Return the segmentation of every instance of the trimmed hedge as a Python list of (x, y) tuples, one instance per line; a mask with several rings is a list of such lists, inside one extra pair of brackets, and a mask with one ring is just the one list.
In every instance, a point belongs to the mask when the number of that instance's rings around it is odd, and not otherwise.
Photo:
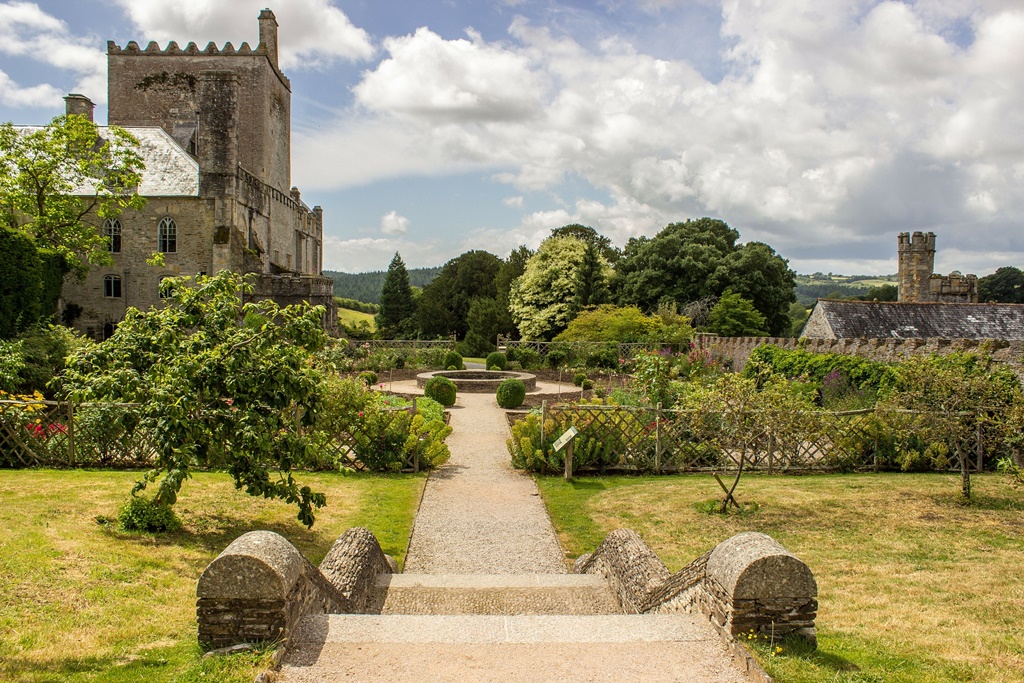
[(503, 371), (507, 370), (508, 358), (504, 353), (496, 351), (487, 355), (485, 363), (485, 367), (489, 370), (493, 368)]
[(463, 357), (455, 351), (448, 351), (444, 356), (442, 360), (442, 369), (446, 370), (451, 369), (459, 370), (463, 369)]
[(503, 381), (499, 384), (496, 394), (496, 399), (498, 404), (501, 408), (510, 409), (516, 408), (522, 405), (525, 399), (526, 391), (525, 384), (520, 380), (511, 378)]
[(455, 404), (457, 391), (455, 385), (450, 379), (439, 376), (435, 376), (428, 379), (424, 386), (424, 395), (429, 398), (434, 400), (447, 408)]

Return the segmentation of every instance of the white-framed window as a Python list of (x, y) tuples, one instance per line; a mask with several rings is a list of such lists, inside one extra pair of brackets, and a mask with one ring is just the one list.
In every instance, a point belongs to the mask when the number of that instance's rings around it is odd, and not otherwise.
[(103, 224), (102, 229), (102, 234), (108, 241), (108, 246), (110, 253), (121, 253), (122, 249), (122, 227), (119, 219), (106, 219)]
[(122, 298), (122, 280), (120, 276), (114, 275), (105, 275), (103, 279), (104, 293), (104, 297), (109, 298)]
[(176, 236), (176, 225), (174, 220), (169, 217), (165, 217), (160, 221), (158, 229), (158, 251), (162, 253), (175, 253), (177, 241)]

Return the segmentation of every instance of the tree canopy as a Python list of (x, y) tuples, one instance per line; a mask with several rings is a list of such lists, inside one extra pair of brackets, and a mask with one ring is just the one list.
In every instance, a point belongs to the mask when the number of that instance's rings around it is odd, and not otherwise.
[(38, 247), (53, 249), (64, 258), (66, 266), (80, 276), (84, 275), (92, 264), (110, 263), (109, 247), (99, 228), (104, 220), (117, 217), (125, 208), (141, 209), (146, 201), (137, 193), (144, 161), (137, 151), (139, 141), (126, 131), (115, 126), (108, 127), (103, 139), (96, 124), (79, 115), (57, 116), (46, 126), (37, 129), (19, 130), (9, 123), (0, 125), (0, 221), (6, 226), (23, 232), (35, 240)]
[(472, 250), (446, 262), (433, 282), (423, 288), (423, 292), (418, 302), (417, 319), (421, 334), (427, 337), (455, 335), (460, 340), (464, 338), (468, 330), (468, 316), (471, 300), (476, 297), (494, 298), (497, 292), (495, 281), (502, 264), (501, 259), (486, 251)]
[(790, 328), (789, 306), (794, 300), (795, 275), (788, 265), (770, 246), (756, 241), (738, 246), (739, 233), (723, 221), (709, 217), (669, 225), (652, 238), (643, 237), (630, 239), (616, 268), (617, 276), (613, 282), (617, 301), (622, 305), (635, 305), (645, 311), (654, 311), (660, 303), (671, 301), (684, 308), (687, 303), (711, 296), (720, 296), (728, 289), (751, 301), (756, 309), (765, 317), (768, 332), (778, 335), (783, 334)]
[[(599, 283), (583, 282), (581, 274), (588, 259), (587, 253), (594, 247), (575, 237), (550, 237), (541, 244), (537, 252), (529, 260), (522, 276), (514, 282), (511, 291), (509, 308), (523, 338), (530, 340), (549, 340), (567, 327), (580, 308), (581, 285), (592, 289), (599, 288)], [(598, 256), (597, 265), (592, 270), (591, 279), (606, 281), (611, 270), (603, 258)], [(590, 304), (600, 304), (605, 302), (592, 296)]]
[(750, 301), (744, 298), (728, 289), (709, 313), (706, 330), (725, 337), (766, 336), (766, 326), (765, 316), (758, 312)]
[(182, 484), (196, 467), (226, 470), (246, 493), (284, 500), (297, 506), (299, 520), (310, 527), (314, 521), (313, 509), (324, 506), (325, 496), (295, 482), (291, 472), (308, 464), (315, 455), (308, 431), (318, 406), (318, 389), (322, 378), (312, 364), (311, 354), (327, 341), (321, 327), (322, 307), (298, 306), (280, 307), (270, 300), (242, 304), (242, 291), (251, 289), (239, 275), (224, 270), (215, 277), (199, 277), (194, 288), (184, 278), (163, 281), (169, 297), (167, 306), (143, 312), (129, 307), (113, 338), (70, 355), (62, 378), (60, 394), (79, 400), (138, 403), (142, 424), (153, 432), (156, 451), (154, 468), (135, 486), (135, 493), (160, 478), (155, 503), (172, 505)]
[(993, 302), (1000, 303), (1013, 303), (1017, 304), (1024, 303), (1024, 272), (1013, 266), (1000, 267), (995, 273), (980, 278), (978, 282), (979, 301), (983, 303)]
[(570, 224), (551, 230), (551, 237), (574, 237), (596, 248), (605, 261), (614, 265), (621, 256), (621, 251), (612, 244), (609, 238), (600, 234), (592, 227), (579, 224)]

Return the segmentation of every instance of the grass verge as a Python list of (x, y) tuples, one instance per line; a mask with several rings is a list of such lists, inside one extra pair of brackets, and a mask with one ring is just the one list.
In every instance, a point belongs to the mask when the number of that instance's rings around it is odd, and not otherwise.
[(295, 508), (279, 501), (257, 499), (235, 490), (227, 474), (201, 473), (185, 484), (175, 508), (183, 523), (181, 531), (163, 535), (124, 533), (102, 520), (113, 517), (140, 473), (102, 471), (0, 470), (0, 652), (0, 680), (37, 683), (96, 681), (115, 683), (133, 681), (186, 683), (206, 681), (249, 683), (270, 661), (267, 652), (203, 660), (196, 640), (195, 587), (202, 570), (236, 537), (250, 530), (265, 529), (282, 534), (315, 564), (320, 562), (337, 537), (350, 526), (366, 526), (376, 534), (385, 552), (403, 562), (412, 523), (426, 475), (300, 474), (302, 481), (327, 495), (328, 506), (318, 512), (315, 527), (308, 531), (295, 518)]
[(376, 331), (375, 314), (366, 313), (349, 309), (338, 308), (338, 321), (344, 325), (353, 326), (359, 322), (366, 322), (370, 331)]
[(975, 504), (964, 508), (956, 500), (958, 480), (942, 474), (880, 474), (795, 477), (746, 476), (737, 491), (740, 503), (757, 503), (756, 512), (740, 515), (708, 514), (706, 502), (721, 493), (710, 476), (585, 478), (569, 483), (555, 477), (539, 477), (540, 488), (564, 547), (572, 557), (593, 550), (611, 529), (633, 527), (673, 571), (733, 534), (753, 529), (771, 535), (811, 566), (819, 585), (818, 650), (810, 653), (794, 642), (783, 643), (783, 652), (775, 655), (765, 646), (755, 648), (764, 667), (781, 683), (894, 681), (902, 683), (964, 681), (1003, 683), (1024, 681), (1024, 588), (1019, 575), (1024, 562), (1024, 490), (1013, 491), (999, 475), (975, 476)]

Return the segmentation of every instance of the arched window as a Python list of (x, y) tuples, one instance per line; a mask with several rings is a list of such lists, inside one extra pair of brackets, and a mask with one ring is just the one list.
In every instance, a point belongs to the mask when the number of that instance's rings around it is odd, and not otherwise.
[(176, 225), (173, 219), (169, 217), (165, 217), (160, 221), (158, 231), (158, 251), (162, 253), (176, 253)]
[(103, 277), (104, 292), (104, 296), (108, 298), (122, 298), (122, 280), (120, 276), (112, 275), (107, 275)]
[(102, 228), (102, 234), (108, 241), (108, 245), (110, 253), (120, 253), (122, 249), (121, 244), (122, 227), (119, 219), (108, 219), (104, 221)]

